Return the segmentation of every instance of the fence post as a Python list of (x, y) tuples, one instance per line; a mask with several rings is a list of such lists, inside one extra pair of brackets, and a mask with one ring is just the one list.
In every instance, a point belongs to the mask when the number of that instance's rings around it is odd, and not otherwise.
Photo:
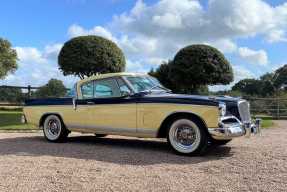
[(28, 85), (28, 99), (30, 99), (31, 93), (31, 85)]
[(279, 99), (275, 99), (277, 100), (277, 119), (281, 118), (280, 117), (280, 110)]

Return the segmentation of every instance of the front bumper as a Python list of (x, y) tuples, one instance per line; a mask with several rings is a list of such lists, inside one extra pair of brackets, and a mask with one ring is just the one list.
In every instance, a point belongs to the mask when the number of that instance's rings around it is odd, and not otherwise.
[(226, 140), (231, 139), (237, 137), (244, 136), (244, 135), (248, 137), (252, 134), (256, 134), (260, 133), (261, 125), (261, 119), (257, 118), (254, 122), (248, 122), (242, 123), (239, 119), (234, 116), (228, 116), (220, 118), (219, 127), (217, 128), (210, 128), (208, 129), (209, 133), (213, 139), (220, 140)]

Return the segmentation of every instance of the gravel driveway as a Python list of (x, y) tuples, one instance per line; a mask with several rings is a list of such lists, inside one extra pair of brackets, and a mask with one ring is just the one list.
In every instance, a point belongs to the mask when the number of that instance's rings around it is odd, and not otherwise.
[(59, 144), (49, 143), (44, 140), (41, 133), (0, 133), (0, 191), (130, 191), (287, 191), (287, 121), (276, 121), (277, 128), (263, 130), (262, 136), (249, 139), (241, 138), (234, 140), (228, 145), (209, 149), (205, 157), (187, 157), (174, 155), (163, 140), (140, 139), (120, 137), (96, 138), (88, 135), (84, 136), (75, 134), (70, 138), (68, 143)]

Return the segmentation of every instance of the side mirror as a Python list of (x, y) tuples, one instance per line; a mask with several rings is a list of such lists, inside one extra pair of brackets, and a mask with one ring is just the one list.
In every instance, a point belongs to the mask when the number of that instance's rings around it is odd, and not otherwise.
[(74, 96), (72, 100), (73, 105), (73, 109), (76, 110), (77, 106), (76, 102), (76, 98)]
[(146, 95), (147, 93), (143, 91), (141, 92), (139, 92), (132, 95), (132, 97), (142, 97)]
[(131, 93), (127, 91), (122, 91), (121, 93), (122, 97), (127, 97), (131, 96)]

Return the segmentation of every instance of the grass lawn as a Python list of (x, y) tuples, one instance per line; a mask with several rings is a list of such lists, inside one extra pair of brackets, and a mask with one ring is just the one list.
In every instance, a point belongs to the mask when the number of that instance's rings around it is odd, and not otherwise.
[(273, 126), (274, 124), (272, 120), (268, 119), (262, 119), (262, 128), (268, 128)]
[(35, 126), (27, 124), (22, 124), (21, 121), (22, 112), (20, 111), (7, 111), (1, 110), (0, 113), (0, 130), (28, 130), (37, 129)]

